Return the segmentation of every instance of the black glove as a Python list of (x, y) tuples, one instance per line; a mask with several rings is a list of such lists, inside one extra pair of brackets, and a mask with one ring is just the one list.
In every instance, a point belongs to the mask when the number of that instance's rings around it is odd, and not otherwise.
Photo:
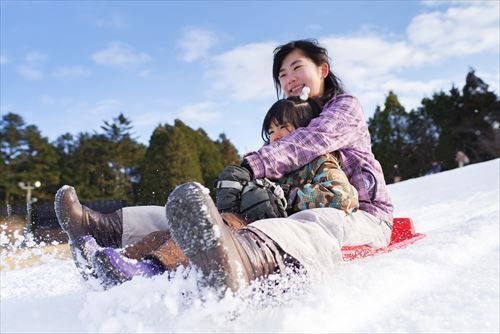
[(239, 213), (239, 209), (241, 197), (241, 192), (244, 186), (247, 185), (251, 178), (250, 172), (245, 168), (240, 166), (230, 165), (225, 168), (221, 173), (215, 185), (216, 191), (216, 205), (220, 213), (221, 212), (228, 212)]
[(251, 222), (262, 219), (271, 218), (287, 217), (286, 209), (287, 205), (283, 189), (278, 185), (267, 179), (256, 179), (251, 181), (243, 188), (241, 196), (241, 201), (239, 209), (239, 213)]
[(244, 158), (240, 164), (240, 166), (248, 171), (252, 180), (254, 177), (253, 171), (250, 166), (247, 160), (245, 159)]

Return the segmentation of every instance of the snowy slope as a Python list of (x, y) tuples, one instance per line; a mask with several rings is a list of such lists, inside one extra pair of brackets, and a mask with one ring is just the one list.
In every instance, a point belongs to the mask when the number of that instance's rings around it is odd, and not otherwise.
[(103, 291), (82, 283), (71, 261), (48, 259), (46, 264), (25, 269), (1, 271), (1, 332), (190, 332), (469, 332), (500, 332), (500, 272), (499, 263), (500, 159), (402, 182), (389, 187), (396, 209), (396, 216), (413, 216), (417, 232), (428, 234), (425, 238), (402, 250), (356, 261), (343, 263), (326, 279), (313, 285), (301, 282), (290, 283), (289, 293), (267, 297), (262, 293), (250, 295), (245, 291), (237, 296), (226, 296), (220, 303), (212, 299), (209, 291), (205, 293), (206, 302), (200, 303), (193, 272), (185, 280), (179, 275), (170, 281), (164, 276), (149, 279), (139, 278), (108, 291)]

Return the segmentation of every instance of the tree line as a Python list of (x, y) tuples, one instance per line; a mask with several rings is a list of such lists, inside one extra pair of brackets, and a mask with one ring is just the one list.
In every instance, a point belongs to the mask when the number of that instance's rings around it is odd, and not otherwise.
[[(210, 139), (203, 129), (194, 130), (179, 120), (175, 120), (173, 125), (161, 124), (153, 132), (147, 147), (134, 139), (132, 122), (122, 113), (111, 121), (104, 121), (99, 131), (92, 133), (84, 132), (76, 135), (65, 133), (52, 142), (42, 135), (36, 125), (27, 125), (21, 116), (14, 113), (6, 113), (2, 118), (0, 125), (1, 158), (0, 171), (0, 201), (8, 206), (25, 202), (26, 192), (18, 184), (22, 182), (39, 180), (43, 186), (34, 193), (39, 202), (52, 203), (57, 189), (64, 184), (74, 185), (82, 201), (93, 201), (103, 199), (119, 199), (130, 205), (164, 205), (169, 193), (179, 184), (190, 181), (198, 181), (211, 189), (218, 175), (226, 165), (240, 162), (240, 157), (235, 147), (225, 135), (221, 133), (217, 140)], [(500, 157), (500, 103), (497, 95), (489, 89), (487, 84), (471, 69), (467, 75), (465, 86), (460, 90), (453, 86), (449, 92), (439, 92), (423, 99), (420, 108), (407, 112), (393, 92), (389, 92), (383, 107), (377, 107), (368, 124), (372, 139), (373, 152), (382, 165), (388, 183), (392, 181), (391, 174), (393, 164), (399, 164), (403, 180), (423, 175), (433, 160), (441, 161), (444, 170), (455, 167), (454, 159), (456, 150), (463, 150), (474, 163)]]
[(466, 76), (465, 85), (461, 90), (454, 86), (447, 92), (442, 91), (422, 99), (421, 106), (414, 110), (407, 112), (393, 92), (389, 92), (383, 108), (377, 107), (373, 116), (369, 119), (368, 124), (371, 135), (373, 153), (381, 163), (386, 179), (390, 184), (394, 163), (399, 166), (403, 180), (425, 175), (434, 161), (442, 165), (442, 170), (456, 168), (455, 156), (457, 151), (462, 151), (470, 158), (471, 164), (500, 157), (500, 102), (498, 96), (493, 92), (489, 90), (489, 85), (476, 75), (474, 70), (470, 69)]
[(179, 120), (175, 120), (174, 125), (159, 125), (154, 131), (147, 147), (133, 138), (131, 121), (122, 114), (110, 121), (104, 121), (100, 131), (92, 134), (85, 132), (75, 136), (69, 133), (62, 134), (52, 144), (43, 136), (35, 125), (26, 125), (20, 115), (9, 113), (2, 117), (0, 126), (1, 154), (0, 198), (6, 205), (25, 202), (25, 190), (18, 186), (19, 182), (40, 181), (44, 187), (33, 191), (39, 202), (53, 202), (56, 191), (65, 183), (76, 187), (81, 201), (93, 201), (105, 199), (118, 199), (124, 201), (129, 205), (164, 204), (169, 193), (179, 184), (190, 181), (197, 181), (211, 188), (218, 175), (227, 164), (239, 163), (240, 158), (235, 147), (225, 135), (221, 133), (217, 140), (211, 140), (202, 129), (194, 130)]

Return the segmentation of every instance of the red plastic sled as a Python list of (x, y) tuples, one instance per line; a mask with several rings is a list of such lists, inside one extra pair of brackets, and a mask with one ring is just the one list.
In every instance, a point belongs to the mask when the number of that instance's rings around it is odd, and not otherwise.
[(424, 237), (426, 234), (416, 233), (412, 219), (404, 217), (406, 218), (394, 218), (390, 244), (387, 247), (375, 249), (366, 245), (352, 246), (346, 246), (342, 247), (342, 252), (344, 261), (349, 261), (381, 253), (389, 252), (395, 249), (403, 248), (410, 244), (411, 244)]

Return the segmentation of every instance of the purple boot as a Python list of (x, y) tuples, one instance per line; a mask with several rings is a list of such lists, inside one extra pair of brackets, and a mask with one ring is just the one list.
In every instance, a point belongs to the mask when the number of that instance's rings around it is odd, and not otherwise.
[(106, 288), (121, 284), (132, 279), (133, 277), (137, 276), (150, 277), (161, 274), (165, 271), (164, 266), (158, 261), (152, 258), (150, 259), (146, 259), (136, 260), (128, 258), (123, 255), (116, 249), (106, 247), (96, 251), (93, 260), (95, 271), (99, 279), (102, 280), (102, 285)]
[(93, 267), (93, 262), (92, 260), (96, 252), (101, 248), (93, 237), (89, 235), (84, 235), (69, 241), (70, 250), (74, 260), (74, 262), (79, 272), (83, 279), (87, 280), (92, 277), (95, 278), (97, 277)]

